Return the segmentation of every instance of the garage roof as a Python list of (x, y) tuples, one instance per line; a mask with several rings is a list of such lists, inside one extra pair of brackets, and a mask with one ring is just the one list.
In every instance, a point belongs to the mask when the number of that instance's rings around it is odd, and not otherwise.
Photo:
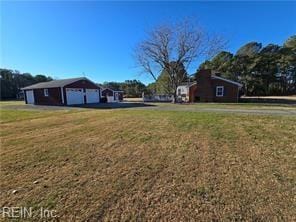
[(84, 77), (80, 77), (78, 78), (74, 78), (66, 79), (56, 80), (45, 82), (43, 82), (32, 85), (22, 88), (22, 90), (36, 89), (45, 88), (50, 88), (63, 87), (70, 84), (80, 80), (86, 80), (91, 81)]

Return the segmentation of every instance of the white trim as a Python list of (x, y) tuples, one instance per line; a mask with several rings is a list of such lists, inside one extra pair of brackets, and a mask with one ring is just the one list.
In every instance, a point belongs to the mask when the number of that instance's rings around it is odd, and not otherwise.
[(213, 79), (217, 79), (227, 82), (234, 84), (240, 87), (242, 87), (242, 84), (241, 84), (237, 82), (233, 81), (220, 77), (216, 76), (212, 76)]
[(113, 91), (115, 90), (112, 89), (107, 87), (105, 88), (102, 87), (102, 91), (107, 90), (107, 89)]
[(113, 92), (118, 92), (118, 93), (122, 92), (123, 93), (125, 91), (121, 90), (113, 90)]
[[(223, 97), (224, 95), (224, 86), (216, 86), (216, 97)], [(222, 88), (222, 95), (219, 95), (218, 93), (220, 88), (221, 90)]]
[(64, 103), (64, 94), (63, 87), (60, 87), (61, 91), (62, 103), (63, 105)]

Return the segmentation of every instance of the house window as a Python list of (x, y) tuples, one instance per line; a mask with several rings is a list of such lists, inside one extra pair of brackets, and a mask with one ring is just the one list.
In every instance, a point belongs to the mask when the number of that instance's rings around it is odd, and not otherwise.
[(219, 97), (223, 97), (224, 95), (224, 86), (217, 86), (216, 89), (216, 96)]
[(45, 97), (49, 96), (48, 93), (48, 89), (44, 89), (44, 96), (47, 96)]
[(179, 97), (181, 94), (181, 89), (179, 87), (178, 92)]

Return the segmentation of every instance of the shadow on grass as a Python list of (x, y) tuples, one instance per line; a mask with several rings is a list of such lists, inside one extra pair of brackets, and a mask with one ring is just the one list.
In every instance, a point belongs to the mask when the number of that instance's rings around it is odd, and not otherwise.
[(241, 98), (240, 97), (239, 102), (244, 103), (262, 103), (279, 104), (296, 104), (296, 100), (292, 100), (279, 98)]
[(99, 109), (118, 109), (129, 108), (146, 107), (151, 107), (156, 106), (152, 104), (148, 104), (136, 102), (129, 102), (127, 103), (99, 103), (91, 104), (75, 105), (70, 107), (74, 107), (84, 108)]

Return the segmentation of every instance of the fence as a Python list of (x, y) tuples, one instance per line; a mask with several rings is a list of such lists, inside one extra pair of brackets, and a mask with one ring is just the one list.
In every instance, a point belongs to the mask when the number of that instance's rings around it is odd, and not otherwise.
[(143, 94), (142, 96), (143, 102), (172, 102), (173, 100), (173, 96), (171, 95), (145, 95)]

